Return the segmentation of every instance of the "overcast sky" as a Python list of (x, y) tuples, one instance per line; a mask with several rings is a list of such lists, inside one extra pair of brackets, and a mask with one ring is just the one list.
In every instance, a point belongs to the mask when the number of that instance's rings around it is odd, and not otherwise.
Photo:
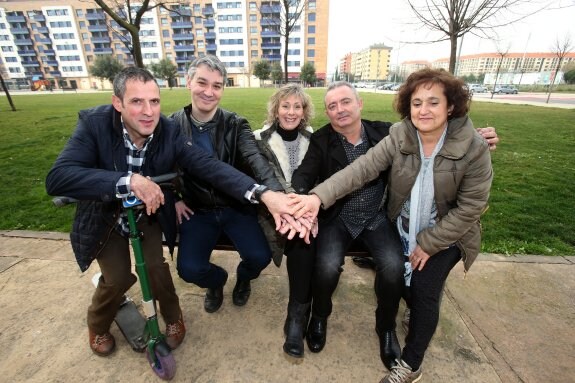
[[(449, 57), (449, 42), (430, 44), (405, 44), (404, 41), (424, 41), (433, 40), (436, 36), (421, 26), (409, 25), (414, 22), (413, 15), (405, 0), (382, 1), (378, 0), (330, 0), (328, 67), (329, 74), (334, 71), (339, 61), (346, 53), (358, 51), (376, 43), (383, 43), (394, 48), (391, 54), (392, 65), (405, 61), (418, 60), (432, 60)], [(510, 52), (549, 52), (557, 37), (561, 39), (568, 33), (575, 46), (575, 5), (569, 8), (558, 10), (545, 10), (507, 27), (497, 29), (500, 40), (499, 44), (502, 49), (510, 45)], [(497, 44), (492, 40), (479, 39), (469, 34), (463, 38), (462, 55), (480, 53), (497, 52)], [(555, 0), (560, 4), (574, 4), (575, 0)]]

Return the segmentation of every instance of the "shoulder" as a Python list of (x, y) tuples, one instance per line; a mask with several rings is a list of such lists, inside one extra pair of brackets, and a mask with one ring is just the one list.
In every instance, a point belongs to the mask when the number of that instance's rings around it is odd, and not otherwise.
[(254, 131), (253, 133), (257, 141), (262, 139), (262, 133), (267, 132), (271, 127), (271, 125), (267, 124), (265, 124), (262, 128)]

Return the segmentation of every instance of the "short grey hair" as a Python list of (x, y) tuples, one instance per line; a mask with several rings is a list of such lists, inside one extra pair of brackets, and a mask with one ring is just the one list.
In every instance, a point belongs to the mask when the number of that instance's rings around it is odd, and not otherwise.
[[(354, 95), (357, 100), (361, 100), (358, 92), (356, 88), (350, 82), (346, 81), (336, 81), (329, 84), (326, 91), (326, 96), (330, 91), (340, 87), (347, 87), (353, 91)], [(324, 98), (324, 106), (325, 104), (325, 96)]]
[(115, 78), (114, 76), (113, 87), (114, 95), (122, 101), (126, 90), (126, 84), (128, 81), (135, 80), (141, 81), (145, 83), (152, 81), (157, 85), (158, 85), (156, 80), (152, 74), (147, 70), (142, 68), (134, 67), (126, 67), (116, 74)]
[(197, 58), (191, 63), (188, 72), (188, 78), (189, 80), (193, 79), (196, 73), (197, 69), (200, 65), (205, 65), (211, 69), (211, 70), (215, 70), (219, 72), (223, 77), (223, 85), (225, 86), (227, 82), (227, 71), (224, 64), (215, 56), (211, 55), (205, 55), (205, 56)]

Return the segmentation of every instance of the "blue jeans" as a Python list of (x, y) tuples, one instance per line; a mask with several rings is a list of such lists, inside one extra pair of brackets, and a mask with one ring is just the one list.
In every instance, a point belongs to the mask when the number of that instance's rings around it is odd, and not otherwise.
[(211, 254), (222, 232), (226, 233), (239, 253), (242, 259), (237, 268), (237, 280), (251, 280), (257, 278), (261, 272), (271, 262), (271, 251), (263, 232), (258, 222), (256, 212), (245, 212), (235, 208), (225, 207), (226, 208), (204, 209), (195, 210), (189, 220), (184, 220), (180, 226), (179, 249), (177, 259), (178, 276), (187, 282), (195, 284), (203, 288), (219, 288), (225, 283), (227, 275), (224, 269), (210, 262)]
[[(387, 219), (374, 230), (364, 229), (355, 240), (362, 241), (367, 248), (376, 265), (376, 275), (374, 287), (378, 302), (376, 313), (376, 324), (381, 331), (395, 330), (395, 320), (404, 285), (403, 273), (404, 269), (404, 262), (401, 245), (397, 231), (392, 223)], [(332, 296), (337, 286), (343, 267), (345, 255), (353, 239), (341, 219), (337, 218), (326, 224), (319, 224), (319, 231), (316, 241), (317, 251), (312, 290), (313, 297), (312, 314), (320, 318), (326, 318), (332, 313)]]

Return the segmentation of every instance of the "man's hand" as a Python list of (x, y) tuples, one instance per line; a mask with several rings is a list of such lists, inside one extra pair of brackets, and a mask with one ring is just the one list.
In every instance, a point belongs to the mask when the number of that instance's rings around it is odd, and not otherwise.
[(322, 202), (317, 195), (313, 194), (309, 195), (295, 195), (291, 199), (297, 202), (295, 205), (295, 211), (293, 215), (295, 219), (298, 219), (305, 216), (312, 221), (316, 219)]
[[(295, 209), (293, 205), (297, 202), (293, 198), (283, 193), (267, 190), (261, 195), (261, 202), (265, 204), (267, 208), (272, 215), (274, 219), (276, 226), (277, 231), (281, 226), (281, 216), (285, 214), (287, 219), (289, 219), (288, 216), (292, 216)], [(292, 222), (293, 225), (298, 227), (300, 226)]]
[(159, 185), (149, 179), (149, 177), (145, 177), (135, 173), (131, 175), (130, 184), (130, 188), (134, 195), (144, 203), (146, 208), (146, 213), (150, 215), (156, 212), (159, 207), (164, 204), (164, 195)]
[(485, 128), (477, 128), (478, 133), (482, 135), (485, 138), (489, 145), (489, 150), (493, 152), (496, 148), (497, 143), (499, 143), (499, 139), (496, 132), (494, 127), (487, 127)]
[(177, 224), (182, 224), (183, 218), (184, 218), (189, 221), (190, 217), (190, 216), (194, 214), (193, 210), (188, 207), (183, 201), (179, 201), (175, 203), (175, 207), (177, 219)]
[(415, 270), (421, 271), (424, 267), (426, 263), (429, 259), (430, 255), (425, 252), (419, 245), (417, 245), (413, 252), (410, 254), (409, 259), (412, 269)]

